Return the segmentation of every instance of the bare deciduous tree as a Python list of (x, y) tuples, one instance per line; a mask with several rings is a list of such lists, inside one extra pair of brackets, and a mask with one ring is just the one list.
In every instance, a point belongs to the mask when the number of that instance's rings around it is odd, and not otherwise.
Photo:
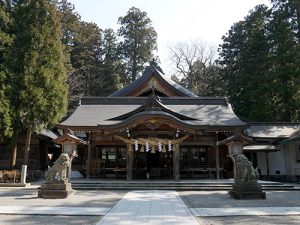
[(196, 94), (209, 96), (222, 94), (221, 82), (221, 78), (219, 74), (219, 69), (216, 63), (217, 50), (206, 43), (198, 40), (186, 42), (181, 42), (174, 45), (168, 47), (169, 51), (169, 59), (175, 66), (173, 76), (173, 80), (177, 81), (179, 80), (182, 85), (190, 89), (196, 93)]

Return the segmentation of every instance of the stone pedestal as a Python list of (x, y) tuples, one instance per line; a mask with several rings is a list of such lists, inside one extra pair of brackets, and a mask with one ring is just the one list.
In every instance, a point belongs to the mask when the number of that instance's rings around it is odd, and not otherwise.
[(74, 193), (74, 191), (71, 186), (71, 183), (70, 183), (66, 181), (64, 182), (46, 183), (45, 183), (41, 185), (41, 189), (39, 190), (38, 195), (39, 198), (50, 199), (61, 199), (66, 198), (70, 195)]
[(236, 180), (233, 186), (233, 187), (232, 191), (229, 191), (229, 193), (232, 198), (239, 199), (266, 199), (266, 193), (262, 191), (261, 184), (260, 186), (256, 180), (246, 181), (242, 181)]

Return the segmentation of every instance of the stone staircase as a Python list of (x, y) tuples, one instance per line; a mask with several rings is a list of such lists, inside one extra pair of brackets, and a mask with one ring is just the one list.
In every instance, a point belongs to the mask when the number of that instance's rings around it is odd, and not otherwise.
[[(223, 190), (227, 191), (232, 189), (233, 180), (182, 180), (178, 181), (168, 180), (138, 180), (134, 181), (120, 180), (109, 180), (101, 179), (97, 180), (89, 179), (81, 179), (79, 180), (72, 180), (72, 188), (76, 190), (155, 190), (186, 190), (209, 191), (219, 191)], [(291, 184), (286, 184), (278, 182), (261, 181), (259, 182), (262, 186), (263, 190), (282, 191), (299, 191), (300, 189)]]

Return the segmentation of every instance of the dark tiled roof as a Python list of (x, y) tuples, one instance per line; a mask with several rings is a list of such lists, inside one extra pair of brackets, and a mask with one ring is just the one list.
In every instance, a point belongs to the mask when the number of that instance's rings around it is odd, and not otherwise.
[(146, 69), (142, 76), (137, 79), (130, 84), (118, 91), (112, 94), (110, 97), (120, 97), (128, 95), (130, 93), (135, 90), (139, 89), (139, 87), (147, 81), (153, 75), (157, 77), (158, 79), (166, 84), (176, 93), (180, 96), (195, 97), (197, 97), (197, 95), (188, 90), (175, 82), (159, 71), (157, 68), (153, 67), (148, 67), (150, 68)]
[(243, 147), (244, 152), (245, 151), (249, 151), (250, 152), (252, 151), (257, 152), (261, 151), (266, 152), (280, 151), (280, 149), (273, 145), (263, 145), (251, 144), (253, 145), (248, 145)]
[[(234, 113), (231, 106), (228, 102), (226, 98), (188, 98), (176, 97), (170, 98), (166, 97), (161, 99), (162, 104), (171, 111), (184, 116), (195, 119), (187, 122), (191, 125), (200, 126), (246, 126), (246, 123), (240, 120)], [(69, 118), (62, 122), (60, 125), (65, 126), (76, 126), (81, 127), (87, 126), (108, 125), (119, 123), (111, 119), (127, 114), (137, 109), (146, 103), (147, 98), (139, 97), (119, 97), (95, 98), (91, 98), (83, 98), (80, 105)], [(151, 110), (147, 112), (151, 114)]]
[(148, 97), (146, 102), (142, 105), (136, 109), (128, 113), (122, 115), (115, 118), (109, 119), (112, 120), (124, 120), (136, 114), (143, 112), (150, 113), (156, 111), (156, 112), (159, 111), (164, 112), (177, 118), (181, 120), (197, 120), (195, 119), (190, 117), (186, 117), (188, 116), (176, 112), (167, 107), (166, 105), (162, 104), (161, 99), (157, 96), (152, 94)]
[(252, 139), (242, 134), (237, 134), (233, 135), (217, 143), (218, 145), (222, 145), (234, 142), (250, 143), (252, 142)]
[(245, 130), (245, 134), (251, 137), (260, 138), (286, 138), (291, 136), (292, 135), (300, 129), (300, 124), (298, 123), (266, 123), (260, 122), (262, 123), (255, 122), (257, 123), (247, 123), (250, 125), (248, 129)]

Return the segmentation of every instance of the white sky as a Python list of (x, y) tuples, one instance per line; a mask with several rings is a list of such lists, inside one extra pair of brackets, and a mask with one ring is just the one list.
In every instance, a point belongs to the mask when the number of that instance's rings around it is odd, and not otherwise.
[(222, 42), (221, 37), (227, 33), (227, 32), (234, 23), (244, 18), (248, 13), (255, 6), (259, 4), (264, 4), (269, 5), (269, 0), (68, 0), (75, 5), (76, 10), (81, 16), (83, 21), (96, 23), (101, 29), (111, 28), (116, 31), (118, 27), (117, 21), (120, 16), (125, 16), (129, 8), (134, 6), (147, 13), (149, 18), (152, 20), (152, 24), (158, 35), (158, 55), (161, 60), (163, 70), (168, 71), (167, 66), (170, 66), (167, 60), (168, 54), (167, 46), (179, 42), (198, 39), (204, 41), (217, 48)]

